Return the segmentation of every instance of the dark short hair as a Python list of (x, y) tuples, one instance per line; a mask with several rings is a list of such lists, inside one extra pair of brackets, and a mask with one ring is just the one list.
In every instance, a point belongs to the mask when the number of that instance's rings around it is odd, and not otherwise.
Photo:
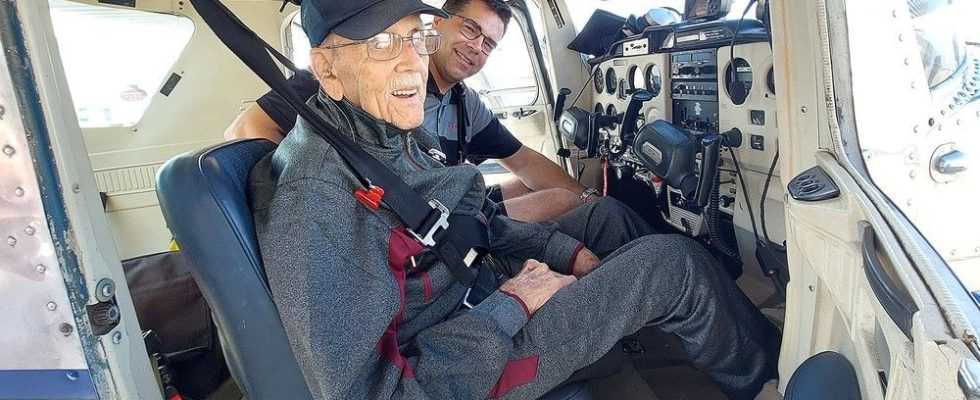
[(512, 12), (508, 4), (502, 0), (447, 0), (443, 6), (443, 9), (450, 14), (454, 14), (459, 12), (469, 4), (474, 1), (482, 2), (500, 18), (506, 28), (512, 17)]

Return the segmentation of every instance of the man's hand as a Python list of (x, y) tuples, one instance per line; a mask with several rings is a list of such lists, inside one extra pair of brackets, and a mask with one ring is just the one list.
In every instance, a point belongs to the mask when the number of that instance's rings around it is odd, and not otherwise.
[(582, 248), (578, 253), (574, 261), (571, 272), (576, 278), (580, 278), (589, 272), (597, 266), (599, 261), (596, 255), (586, 248)]
[(505, 282), (499, 289), (510, 293), (521, 299), (532, 315), (552, 297), (560, 289), (578, 280), (573, 276), (560, 274), (550, 270), (546, 264), (533, 260), (528, 260), (519, 274)]

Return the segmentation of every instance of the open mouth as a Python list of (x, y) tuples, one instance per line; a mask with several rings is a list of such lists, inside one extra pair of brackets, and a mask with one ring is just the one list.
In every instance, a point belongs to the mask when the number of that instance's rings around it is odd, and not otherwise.
[(413, 88), (409, 89), (401, 89), (395, 90), (391, 93), (394, 97), (402, 99), (409, 99), (417, 96), (419, 92), (418, 88)]

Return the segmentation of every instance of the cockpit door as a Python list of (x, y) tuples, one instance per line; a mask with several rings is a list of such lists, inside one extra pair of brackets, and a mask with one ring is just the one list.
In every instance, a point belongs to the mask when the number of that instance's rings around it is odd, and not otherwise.
[(119, 399), (160, 399), (162, 394), (149, 360), (127, 285), (104, 213), (92, 169), (76, 117), (54, 35), (47, 1), (0, 1), (0, 146), (0, 293), (4, 294), (0, 309), (4, 320), (0, 333), (0, 398)]
[[(790, 272), (780, 370), (782, 391), (799, 365), (815, 354), (828, 350), (840, 353), (854, 366), (863, 399), (905, 398), (963, 398), (970, 389), (977, 351), (975, 327), (980, 319), (977, 306), (936, 248), (918, 229), (902, 199), (890, 196), (873, 172), (876, 157), (896, 155), (868, 148), (868, 135), (899, 136), (889, 121), (905, 118), (906, 110), (896, 104), (914, 98), (913, 90), (926, 84), (921, 71), (909, 67), (918, 61), (909, 7), (901, 0), (878, 2), (832, 0), (800, 3), (772, 2), (771, 6), (777, 87), (781, 90), (779, 109), (781, 176), (788, 177), (786, 209), (787, 250)], [(929, 171), (929, 164), (903, 164), (899, 172), (907, 178)], [(923, 126), (930, 125), (942, 114), (922, 119)], [(881, 81), (883, 75), (900, 76), (901, 80)], [(960, 221), (973, 229), (977, 221)], [(906, 127), (911, 135), (917, 127), (912, 123)], [(876, 92), (877, 84), (892, 91)], [(891, 143), (903, 149), (909, 142)], [(948, 229), (962, 229), (954, 223)]]

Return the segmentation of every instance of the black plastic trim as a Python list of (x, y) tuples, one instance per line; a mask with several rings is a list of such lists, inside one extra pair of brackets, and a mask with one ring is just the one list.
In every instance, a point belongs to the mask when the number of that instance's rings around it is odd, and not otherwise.
[(796, 200), (807, 202), (815, 202), (835, 198), (840, 195), (840, 191), (838, 187), (834, 182), (820, 166), (815, 166), (799, 174), (791, 180), (787, 186), (788, 193)]
[(919, 310), (914, 302), (906, 292), (900, 289), (896, 283), (888, 276), (876, 252), (876, 237), (874, 229), (868, 221), (859, 221), (859, 227), (861, 231), (862, 253), (866, 275), (870, 285), (877, 298), (889, 316), (898, 326), (909, 340), (913, 342), (912, 333), (912, 317)]

